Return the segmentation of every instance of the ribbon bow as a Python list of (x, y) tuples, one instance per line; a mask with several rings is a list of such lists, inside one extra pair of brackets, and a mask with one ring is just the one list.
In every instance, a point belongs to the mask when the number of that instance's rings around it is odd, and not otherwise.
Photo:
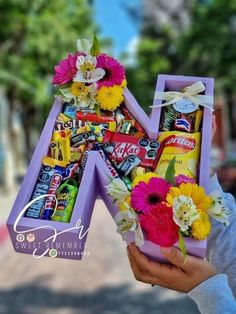
[(154, 99), (159, 99), (167, 101), (163, 103), (158, 105), (150, 106), (153, 108), (167, 106), (175, 103), (180, 100), (185, 98), (189, 100), (196, 105), (196, 109), (198, 109), (199, 105), (203, 106), (211, 110), (212, 111), (214, 110), (212, 106), (213, 102), (213, 98), (212, 96), (204, 95), (198, 95), (206, 89), (204, 85), (201, 81), (198, 81), (189, 86), (184, 88), (182, 92), (173, 91), (163, 92), (156, 92), (155, 95)]

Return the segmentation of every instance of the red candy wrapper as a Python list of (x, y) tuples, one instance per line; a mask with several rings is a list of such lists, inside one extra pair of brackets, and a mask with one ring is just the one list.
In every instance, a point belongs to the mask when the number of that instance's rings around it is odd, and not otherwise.
[(106, 115), (99, 115), (99, 116), (95, 113), (79, 111), (77, 111), (76, 114), (76, 119), (82, 121), (88, 121), (100, 123), (114, 122), (115, 120), (115, 118), (114, 113), (110, 112), (107, 112)]
[(112, 132), (107, 130), (105, 133), (103, 140), (103, 143), (110, 143), (114, 147), (113, 151), (108, 155), (112, 160), (120, 162), (124, 160), (127, 156), (131, 155), (135, 155), (140, 158), (141, 161), (140, 166), (147, 167), (153, 169), (155, 166), (158, 156), (159, 146), (160, 146), (158, 141), (150, 140), (146, 138), (139, 138), (132, 136), (124, 134)]

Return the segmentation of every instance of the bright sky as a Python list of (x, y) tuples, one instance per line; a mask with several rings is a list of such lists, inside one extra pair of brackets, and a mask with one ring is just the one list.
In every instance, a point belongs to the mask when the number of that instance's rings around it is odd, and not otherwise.
[[(119, 57), (120, 53), (124, 51), (131, 50), (133, 46), (137, 40), (138, 34), (138, 29), (134, 22), (130, 17), (129, 14), (124, 7), (124, 3), (129, 3), (128, 1), (122, 0), (94, 0), (95, 20), (101, 31), (100, 35), (103, 37), (110, 37), (113, 41), (114, 51), (113, 53), (114, 57)], [(140, 6), (140, 0), (132, 0), (132, 5)]]

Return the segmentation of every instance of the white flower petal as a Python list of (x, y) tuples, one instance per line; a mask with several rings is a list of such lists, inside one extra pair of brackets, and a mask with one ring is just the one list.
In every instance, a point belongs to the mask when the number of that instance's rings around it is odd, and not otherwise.
[(196, 221), (200, 216), (193, 201), (191, 197), (181, 195), (175, 198), (174, 197), (173, 206), (173, 220), (174, 220), (176, 224), (180, 226), (181, 231), (187, 231), (194, 221)]
[(97, 61), (96, 57), (94, 57), (90, 55), (85, 55), (87, 56), (78, 56), (76, 63), (76, 68), (79, 70), (81, 70), (81, 67), (84, 66), (85, 63), (91, 65), (92, 67), (96, 67)]
[(81, 52), (90, 53), (90, 50), (92, 46), (92, 42), (89, 41), (91, 40), (85, 39), (77, 39), (77, 50)]
[(97, 81), (101, 79), (105, 74), (105, 70), (104, 70), (101, 68), (96, 68), (94, 71), (86, 72), (86, 82), (88, 83), (92, 83)]
[(81, 82), (85, 83), (86, 82), (86, 78), (84, 77), (84, 73), (81, 71), (79, 69), (73, 79), (74, 82)]
[(131, 231), (135, 232), (135, 241), (136, 245), (141, 246), (144, 242), (144, 238), (143, 233), (141, 227), (139, 223), (137, 214), (131, 209), (124, 211), (120, 211), (115, 215), (114, 219), (117, 225), (117, 232), (122, 235), (123, 238), (125, 234), (125, 233), (129, 231)]
[(121, 179), (117, 178), (114, 178), (108, 186), (106, 186), (108, 194), (112, 197), (115, 202), (115, 203), (119, 204), (123, 203), (125, 199), (129, 196), (130, 196), (130, 193), (125, 184)]
[(220, 192), (221, 191), (216, 190), (211, 193), (210, 196), (213, 200), (213, 202), (210, 208), (208, 208), (207, 212), (209, 216), (213, 218), (226, 225), (229, 225), (230, 221), (231, 212), (227, 207), (225, 203), (225, 201)]

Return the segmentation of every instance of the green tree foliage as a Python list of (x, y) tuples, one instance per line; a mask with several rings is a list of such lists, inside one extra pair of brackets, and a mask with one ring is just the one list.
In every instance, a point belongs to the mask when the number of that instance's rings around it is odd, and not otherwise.
[(92, 35), (91, 8), (86, 0), (19, 0), (0, 0), (0, 19), (1, 23), (0, 34), (0, 84), (5, 86), (12, 107), (16, 99), (21, 107), (26, 130), (31, 128), (29, 114), (38, 110), (42, 119), (38, 116), (36, 120), (42, 126), (45, 117), (42, 112), (47, 113), (53, 101), (52, 95), (53, 91), (51, 80), (54, 71), (54, 67), (62, 58), (66, 57), (67, 53), (76, 51), (76, 39), (83, 36), (87, 37)]
[[(177, 27), (180, 23), (181, 16), (175, 11), (175, 23), (173, 23), (173, 14), (169, 13), (169, 19), (167, 24), (162, 24), (157, 21), (162, 19), (155, 19), (151, 16), (144, 16), (141, 31), (137, 54), (137, 68), (128, 68), (128, 82), (131, 89), (145, 108), (152, 103), (154, 89), (155, 87), (156, 76), (161, 73), (200, 76), (211, 76), (216, 78), (216, 91), (222, 92), (227, 96), (231, 121), (233, 117), (233, 105), (232, 101), (236, 83), (236, 47), (235, 43), (236, 39), (236, 0), (209, 0), (207, 1), (186, 1), (187, 13), (189, 21), (184, 27)], [(160, 0), (150, 1), (157, 8), (152, 10), (154, 13), (158, 12), (159, 5), (165, 3)], [(232, 133), (236, 129), (232, 127)]]
[(236, 29), (236, 0), (229, 1), (225, 0), (213, 0), (199, 6), (196, 3), (193, 7), (191, 16), (192, 22), (191, 26), (181, 37), (177, 47), (179, 55), (183, 58), (184, 62), (179, 67), (180, 72), (202, 76), (211, 76), (216, 78), (216, 92), (224, 93), (228, 107), (231, 137), (236, 138), (235, 119), (236, 119), (234, 105), (235, 107), (234, 99), (236, 80)]

